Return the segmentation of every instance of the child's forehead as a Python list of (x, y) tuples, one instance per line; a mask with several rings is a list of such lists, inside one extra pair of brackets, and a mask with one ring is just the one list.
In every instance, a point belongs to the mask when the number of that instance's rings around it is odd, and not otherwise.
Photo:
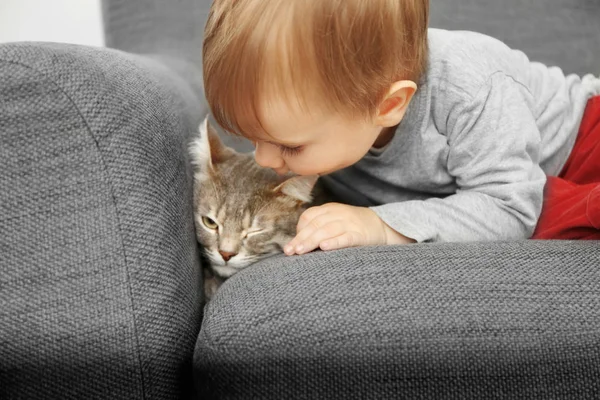
[(321, 132), (326, 128), (331, 125), (332, 117), (323, 113), (313, 112), (297, 108), (291, 109), (281, 104), (270, 107), (263, 107), (260, 118), (262, 127), (261, 132), (257, 132), (253, 136), (257, 139), (263, 141), (274, 141), (280, 143), (306, 140), (311, 134)]

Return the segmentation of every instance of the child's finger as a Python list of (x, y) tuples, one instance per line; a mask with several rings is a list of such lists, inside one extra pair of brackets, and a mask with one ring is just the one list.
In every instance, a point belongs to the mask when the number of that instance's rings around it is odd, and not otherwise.
[[(312, 212), (307, 214), (307, 217), (301, 218), (302, 223), (299, 222), (299, 228), (294, 239), (284, 248), (284, 252), (289, 245), (295, 249), (304, 241), (325, 225), (335, 219), (335, 216), (330, 213), (319, 210), (315, 210)], [(310, 208), (305, 213), (311, 210)]]
[(286, 255), (301, 254), (313, 250), (305, 250), (311, 246), (304, 243), (307, 239), (317, 231), (318, 231), (318, 227), (313, 224), (308, 224), (305, 228), (298, 232), (295, 238), (291, 241), (283, 248)]
[(321, 242), (320, 247), (322, 250), (326, 251), (358, 246), (362, 244), (360, 235), (356, 232), (345, 232), (340, 235), (330, 239)]
[(289, 256), (295, 254), (296, 241), (293, 238), (289, 243), (284, 246), (283, 250), (285, 254)]
[(327, 212), (327, 207), (319, 206), (309, 208), (303, 212), (298, 221), (296, 229), (297, 233), (301, 231), (314, 219), (319, 217)]
[(341, 235), (346, 232), (344, 223), (338, 219), (327, 223), (317, 229), (310, 229), (311, 225), (304, 229), (299, 235), (299, 240), (293, 251), (297, 254), (304, 254), (314, 250), (319, 247), (321, 243), (337, 236)]
[(284, 246), (283, 250), (286, 255), (291, 255), (296, 254), (296, 248), (301, 241), (301, 239), (297, 234), (293, 239)]

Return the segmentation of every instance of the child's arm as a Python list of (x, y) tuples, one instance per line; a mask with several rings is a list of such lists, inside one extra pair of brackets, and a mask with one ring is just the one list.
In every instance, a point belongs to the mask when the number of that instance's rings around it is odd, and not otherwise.
[(442, 198), (386, 204), (372, 208), (382, 220), (395, 230), (418, 241), (466, 241), (522, 239), (530, 237), (534, 229), (541, 210), (545, 175), (539, 164), (541, 155), (541, 137), (531, 105), (533, 101), (528, 91), (512, 78), (501, 73), (496, 73), (480, 89), (477, 94), (463, 102), (452, 112), (448, 113), (447, 132), (449, 151), (447, 163), (448, 172), (455, 178), (458, 189), (456, 194)]
[[(379, 222), (358, 207), (330, 209), (327, 216), (307, 210), (304, 223), (299, 225), (298, 234), (290, 244), (287, 254), (307, 252), (317, 247), (328, 249), (361, 245), (410, 243), (412, 238), (419, 242), (430, 241), (467, 241), (521, 239), (529, 237), (534, 230), (541, 208), (545, 175), (539, 165), (541, 140), (539, 130), (529, 104), (533, 99), (510, 77), (497, 73), (471, 98), (466, 99), (449, 115), (447, 135), (450, 149), (448, 157), (448, 170), (455, 178), (459, 188), (456, 194), (446, 197), (386, 204), (363, 210), (372, 210), (379, 218)], [(294, 251), (293, 246), (303, 246), (302, 252)], [(381, 222), (389, 230), (385, 235)]]

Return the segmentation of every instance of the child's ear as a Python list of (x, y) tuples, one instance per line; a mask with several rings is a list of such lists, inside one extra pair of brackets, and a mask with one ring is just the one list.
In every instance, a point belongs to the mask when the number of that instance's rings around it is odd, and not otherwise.
[(273, 192), (279, 192), (302, 203), (309, 203), (313, 200), (311, 194), (315, 184), (318, 179), (318, 175), (310, 175), (308, 176), (294, 176), (286, 180), (275, 188)]
[(237, 153), (236, 152), (222, 143), (216, 131), (208, 121), (208, 117), (199, 125), (199, 133), (200, 135), (193, 140), (190, 146), (190, 152), (194, 166), (201, 171), (207, 171), (210, 169), (214, 168), (214, 165), (225, 161)]
[(394, 82), (390, 87), (388, 94), (379, 107), (376, 119), (376, 124), (382, 127), (392, 127), (398, 125), (404, 117), (408, 106), (413, 96), (417, 89), (416, 83), (412, 81), (404, 80), (402, 81)]

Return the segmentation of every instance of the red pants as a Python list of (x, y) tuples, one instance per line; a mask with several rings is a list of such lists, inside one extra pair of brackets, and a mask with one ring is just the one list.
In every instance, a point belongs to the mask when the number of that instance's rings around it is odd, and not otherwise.
[(575, 145), (563, 169), (558, 177), (549, 177), (545, 188), (543, 210), (532, 239), (577, 239), (600, 240), (600, 95), (589, 100), (582, 121)]

